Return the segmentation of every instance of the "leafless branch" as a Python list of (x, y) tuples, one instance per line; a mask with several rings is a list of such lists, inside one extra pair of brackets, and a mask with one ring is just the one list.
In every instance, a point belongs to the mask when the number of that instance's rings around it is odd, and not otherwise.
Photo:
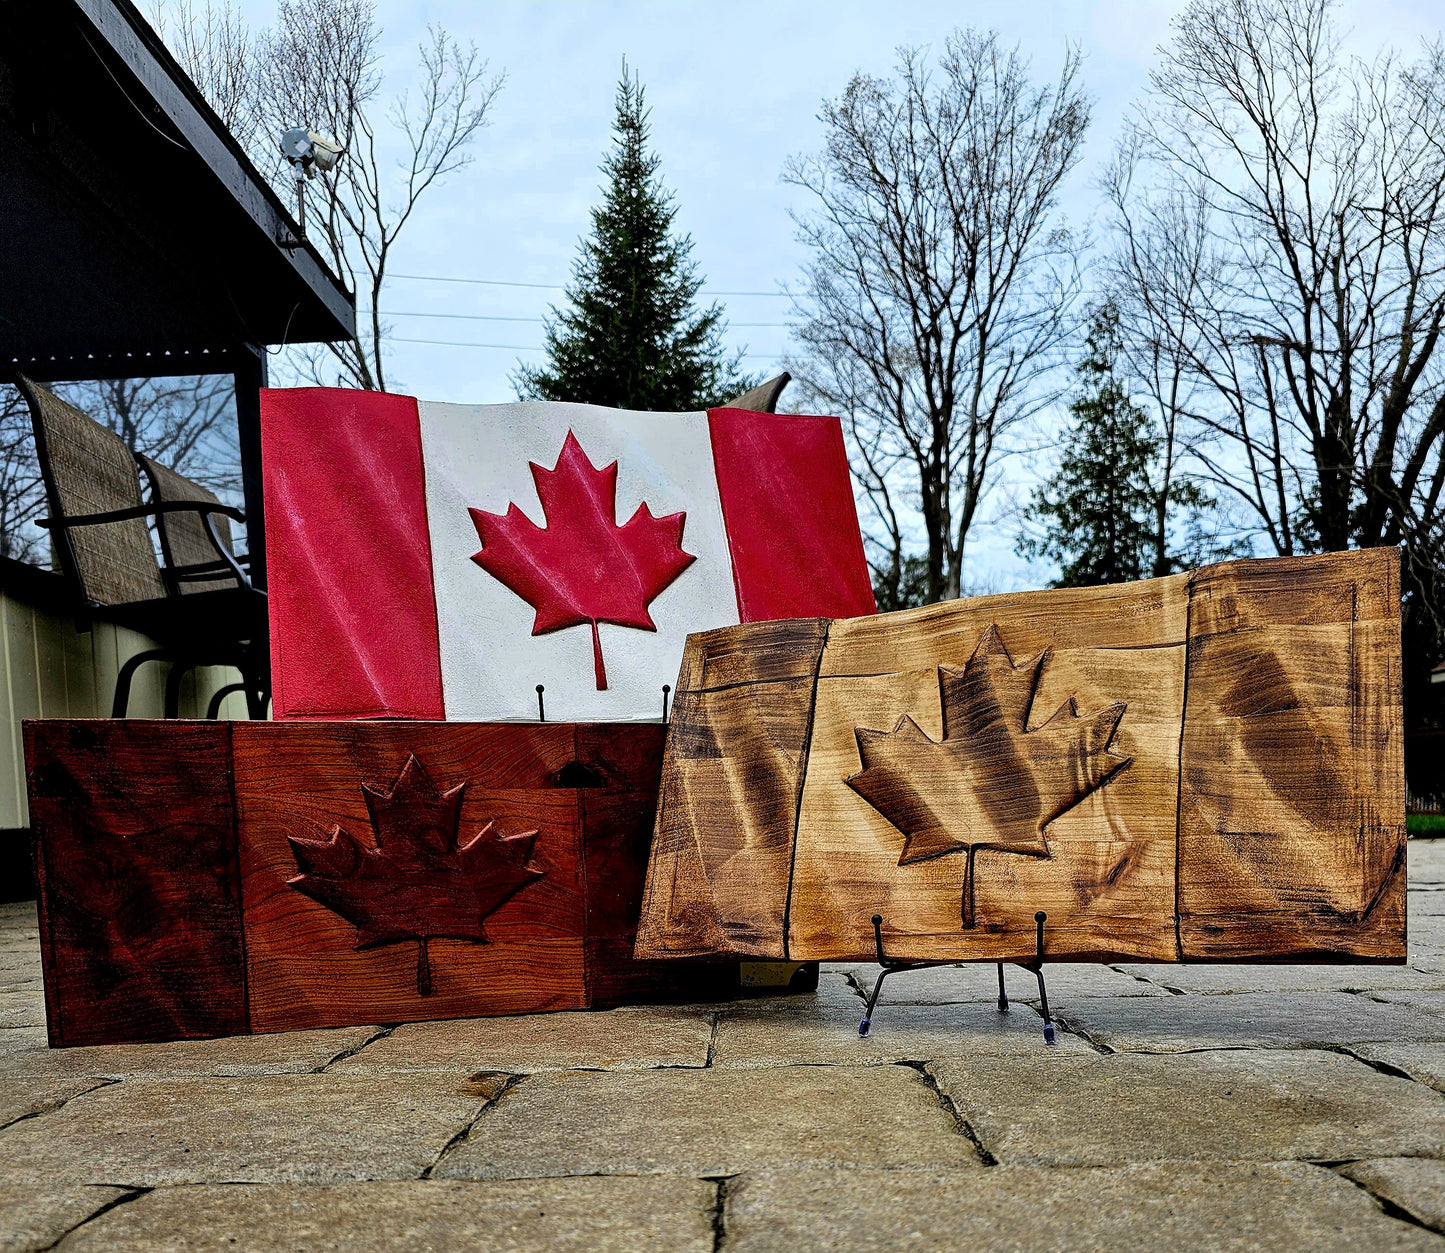
[(796, 218), (800, 239), (813, 254), (797, 299), (799, 355), (790, 366), (801, 379), (847, 415), (855, 467), (880, 534), (874, 535), (885, 577), (899, 570), (903, 540), (896, 503), (903, 497), (921, 513), (927, 539), (928, 595), (935, 600), (960, 594), (965, 544), (1010, 431), (1054, 398), (1051, 382), (1079, 283), (1077, 242), (1064, 231), (1055, 207), (1059, 185), (1075, 164), (1088, 119), (1088, 105), (1078, 85), (1079, 54), (1071, 49), (1054, 84), (1035, 86), (1026, 60), (991, 35), (966, 30), (950, 35), (934, 69), (919, 50), (905, 48), (891, 80), (856, 74), (840, 98), (823, 104), (826, 145), (820, 154), (790, 160), (783, 178), (811, 195), (811, 209)]

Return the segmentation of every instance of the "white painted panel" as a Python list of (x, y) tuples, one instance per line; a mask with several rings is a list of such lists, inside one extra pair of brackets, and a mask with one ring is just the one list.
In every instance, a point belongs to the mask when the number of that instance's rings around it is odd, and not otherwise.
[[(675, 684), (686, 634), (738, 622), (731, 564), (714, 471), (706, 414), (637, 413), (583, 405), (529, 402), (508, 405), (470, 406), (423, 402), (419, 404), (446, 717), (455, 720), (534, 719), (537, 714), (536, 684), (544, 684), (548, 719), (626, 721), (660, 718), (663, 684)], [(624, 524), (644, 500), (655, 517), (686, 512), (682, 548), (697, 558), (650, 605), (656, 633), (603, 623), (599, 629), (609, 688), (596, 691), (590, 625), (582, 625), (533, 637), (534, 608), (470, 559), (481, 547), (469, 507), (503, 515), (513, 503), (538, 526), (558, 523), (544, 516), (528, 463), (554, 468), (570, 429), (595, 468), (617, 460), (616, 519)]]
[(22, 659), (31, 642), (27, 633), (20, 633), (21, 605), (0, 594), (0, 663), (4, 668), (4, 683), (0, 690), (0, 713), (4, 714), (5, 722), (0, 727), (0, 829), (24, 827), (28, 822), (24, 794), (24, 774), (21, 723), (23, 700), (16, 699), (16, 688), (25, 686), (25, 677), (17, 672), (17, 659)]

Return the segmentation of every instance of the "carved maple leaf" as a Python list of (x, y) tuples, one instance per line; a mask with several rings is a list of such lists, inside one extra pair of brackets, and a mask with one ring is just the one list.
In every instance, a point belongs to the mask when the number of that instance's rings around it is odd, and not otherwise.
[(412, 939), (419, 941), (417, 993), (431, 994), (427, 940), (439, 937), (487, 942), (483, 921), (522, 888), (546, 872), (530, 861), (536, 830), (501, 838), (490, 821), (468, 844), (458, 846), (457, 836), (465, 782), (442, 793), (414, 755), (409, 755), (391, 789), (361, 785), (375, 835), (375, 847), (363, 843), (337, 825), (325, 841), (287, 836), (301, 873), (288, 880), (289, 885), (357, 926), (357, 950)]
[(473, 509), (469, 510), (484, 547), (471, 559), (535, 608), (533, 636), (587, 623), (591, 625), (597, 690), (606, 690), (607, 684), (598, 631), (600, 621), (655, 632), (648, 605), (697, 558), (681, 549), (686, 514), (681, 512), (657, 518), (643, 501), (625, 525), (616, 524), (617, 462), (597, 470), (570, 429), (554, 470), (548, 470), (534, 462), (529, 465), (547, 525), (540, 528), (512, 502), (504, 516)]
[(1082, 719), (1072, 696), (1044, 723), (1030, 730), (1028, 721), (1038, 684), (1051, 654), (1047, 649), (1031, 662), (1015, 666), (995, 626), (989, 626), (964, 668), (938, 666), (943, 725), (943, 742), (935, 742), (906, 714), (891, 733), (858, 727), (855, 732), (863, 769), (844, 780), (906, 836), (898, 864), (907, 865), (962, 850), (967, 854), (962, 905), (963, 927), (973, 927), (973, 859), (981, 848), (1041, 857), (1050, 856), (1043, 828), (1131, 763), (1109, 749), (1126, 706), (1120, 702)]

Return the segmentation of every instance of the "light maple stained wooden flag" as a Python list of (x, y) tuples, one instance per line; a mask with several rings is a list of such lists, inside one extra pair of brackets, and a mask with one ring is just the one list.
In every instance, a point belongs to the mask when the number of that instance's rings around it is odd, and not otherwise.
[(694, 413), (640, 413), (573, 404), (533, 402), (485, 406), (419, 402), (409, 396), (309, 387), (262, 392), (262, 429), (275, 718), (537, 719), (539, 683), (548, 720), (625, 721), (661, 718), (664, 685), (674, 685), (689, 632), (767, 619), (867, 614), (874, 610), (838, 419), (721, 409)]

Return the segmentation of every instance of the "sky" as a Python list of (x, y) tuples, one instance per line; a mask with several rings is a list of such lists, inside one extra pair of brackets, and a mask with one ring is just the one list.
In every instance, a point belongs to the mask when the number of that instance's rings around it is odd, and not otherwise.
[[(1159, 47), (1182, 4), (1172, 0), (979, 0), (936, 4), (928, 0), (538, 0), (435, 0), (425, 3), (379, 0), (387, 91), (406, 88), (428, 25), (437, 22), (463, 43), (472, 42), (506, 80), (472, 149), (473, 163), (430, 191), (398, 243), (382, 308), (393, 327), (389, 386), (427, 399), (488, 404), (515, 398), (510, 377), (520, 361), (541, 362), (542, 317), (561, 297), (602, 181), (598, 166), (609, 144), (614, 92), (625, 57), (645, 85), (663, 181), (677, 198), (677, 229), (691, 236), (706, 295), (726, 306), (729, 347), (746, 350), (745, 369), (771, 376), (787, 348), (789, 303), (782, 288), (797, 281), (807, 253), (796, 241), (790, 211), (807, 207), (803, 194), (779, 181), (786, 158), (821, 147), (821, 101), (839, 95), (854, 71), (888, 75), (900, 45), (936, 46), (959, 24), (993, 29), (1028, 56), (1039, 79), (1055, 77), (1070, 43), (1084, 52), (1083, 83), (1094, 104), (1083, 160), (1062, 193), (1062, 209), (1073, 227), (1087, 228), (1101, 210), (1095, 182), (1129, 111), (1141, 101)], [(971, 549), (967, 582), (980, 591), (1038, 586), (1050, 573), (1015, 556), (1008, 501), (1025, 495), (1048, 454), (1010, 462)], [(1350, 48), (1369, 54), (1385, 43), (1410, 51), (1445, 24), (1440, 0), (1347, 0), (1339, 10)], [(269, 0), (243, 0), (249, 22), (264, 25), (275, 11)]]

